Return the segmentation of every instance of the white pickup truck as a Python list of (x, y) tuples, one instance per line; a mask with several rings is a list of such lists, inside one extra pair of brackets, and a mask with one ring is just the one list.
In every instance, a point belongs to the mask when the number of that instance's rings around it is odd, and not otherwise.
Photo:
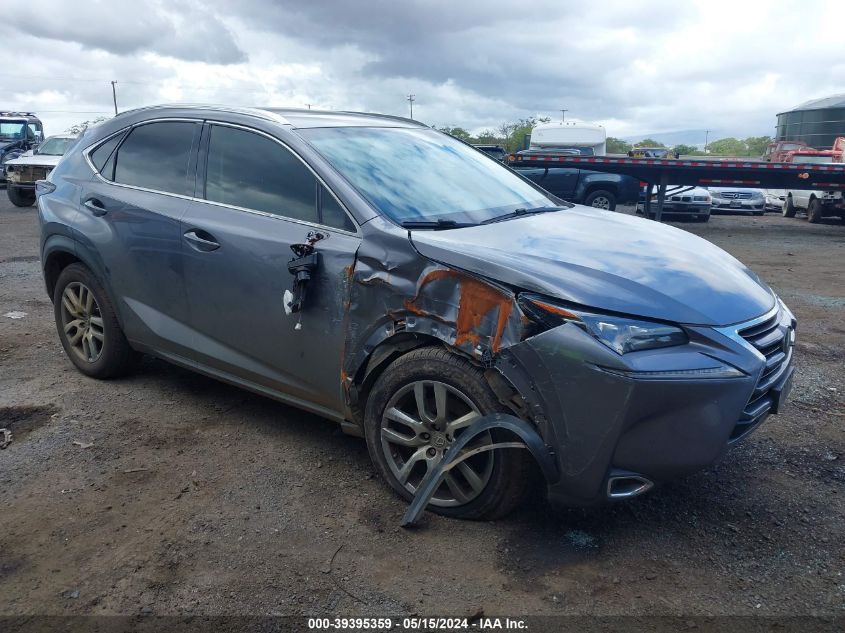
[[(795, 217), (797, 210), (806, 211), (808, 222), (817, 224), (823, 217), (832, 216), (840, 216), (845, 222), (845, 199), (842, 191), (802, 190), (786, 190), (785, 199), (783, 203), (782, 212), (784, 217)], [(830, 156), (801, 156), (800, 163), (825, 164), (832, 162)]]

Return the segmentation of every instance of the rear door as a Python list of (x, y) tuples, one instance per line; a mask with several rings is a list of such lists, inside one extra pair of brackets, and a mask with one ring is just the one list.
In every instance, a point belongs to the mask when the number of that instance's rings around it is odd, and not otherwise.
[[(350, 275), (360, 241), (357, 228), (337, 199), (294, 152), (278, 139), (256, 130), (222, 123), (211, 123), (206, 126), (202, 151), (205, 161), (204, 184), (182, 219), (184, 273), (192, 328), (195, 334), (195, 358), (204, 365), (256, 385), (286, 394), (291, 400), (331, 416), (342, 412), (341, 366)], [(286, 315), (285, 292), (293, 287), (288, 263), (294, 256), (290, 245), (305, 243), (313, 231), (325, 236), (315, 244), (320, 263), (308, 284), (303, 312)]]
[(81, 206), (77, 225), (81, 249), (87, 249), (89, 260), (95, 262), (111, 291), (122, 319), (125, 333), (130, 340), (164, 351), (182, 354), (192, 345), (185, 325), (187, 310), (181, 266), (182, 237), (180, 230), (180, 220), (194, 191), (196, 158), (202, 124), (193, 120), (162, 120), (141, 124), (102, 143), (88, 155), (98, 174), (81, 187)]

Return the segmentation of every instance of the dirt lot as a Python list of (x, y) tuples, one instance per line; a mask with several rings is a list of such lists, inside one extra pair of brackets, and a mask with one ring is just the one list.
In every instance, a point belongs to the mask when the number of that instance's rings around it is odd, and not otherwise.
[[(463, 522), (426, 515), (415, 532), (396, 527), (406, 506), (374, 476), (363, 441), (343, 435), (332, 423), (149, 358), (132, 378), (99, 383), (76, 372), (61, 350), (40, 276), (36, 211), (13, 209), (0, 191), (0, 426), (11, 426), (15, 439), (0, 455), (0, 614), (438, 614), (698, 614), (845, 615), (845, 306), (845, 223), (811, 225), (800, 219), (714, 216), (708, 225), (680, 224), (720, 245), (752, 267), (784, 297), (799, 319), (796, 386), (786, 410), (733, 450), (715, 468), (615, 507), (551, 513), (540, 501), (495, 524)], [(14, 311), (26, 312), (24, 318), (1, 316)]]

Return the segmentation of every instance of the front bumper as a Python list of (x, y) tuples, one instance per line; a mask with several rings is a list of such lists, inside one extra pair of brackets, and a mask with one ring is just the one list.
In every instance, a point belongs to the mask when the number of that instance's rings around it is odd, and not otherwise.
[[(688, 327), (689, 345), (617, 355), (574, 324), (561, 325), (504, 350), (500, 368), (530, 404), (540, 435), (556, 459), (560, 478), (548, 487), (550, 501), (564, 505), (586, 505), (608, 500), (608, 480), (621, 472), (638, 475), (655, 484), (689, 474), (714, 464), (729, 446), (756, 428), (777, 408), (791, 381), (794, 320), (788, 310), (777, 308), (760, 319), (726, 328)], [(702, 370), (721, 363), (741, 370), (742, 376), (729, 378), (708, 378), (703, 375), (663, 380), (648, 372)], [(780, 349), (759, 348), (747, 338), (765, 325), (763, 344), (783, 343)]]
[(744, 199), (740, 200), (722, 199), (714, 199), (711, 207), (711, 211), (742, 212), (750, 212), (765, 210), (765, 201), (762, 199)]

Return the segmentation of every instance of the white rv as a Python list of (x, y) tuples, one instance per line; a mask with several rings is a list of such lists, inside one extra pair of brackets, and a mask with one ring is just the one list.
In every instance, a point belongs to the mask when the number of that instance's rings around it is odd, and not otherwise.
[(579, 155), (588, 156), (606, 156), (606, 129), (602, 126), (573, 120), (571, 121), (542, 123), (533, 128), (530, 138), (529, 150), (575, 150)]

